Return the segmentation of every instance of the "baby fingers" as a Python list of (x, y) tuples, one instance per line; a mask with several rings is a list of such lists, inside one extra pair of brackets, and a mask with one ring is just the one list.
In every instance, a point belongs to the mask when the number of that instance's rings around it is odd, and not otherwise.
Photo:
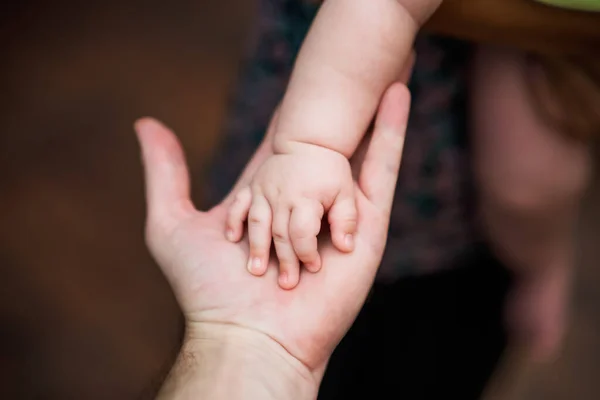
[(271, 243), (271, 229), (272, 213), (271, 208), (266, 198), (261, 195), (254, 195), (252, 199), (252, 204), (250, 208), (248, 219), (248, 230), (250, 249), (250, 253), (247, 267), (250, 273), (257, 276), (264, 275), (267, 269)]
[(321, 260), (318, 251), (317, 237), (320, 231), (324, 210), (323, 206), (319, 202), (312, 200), (307, 200), (293, 208), (290, 220), (290, 237), (295, 253), (299, 259), (310, 272), (318, 272), (321, 267)]
[(234, 202), (231, 205), (228, 211), (226, 227), (226, 238), (230, 241), (235, 243), (240, 241), (244, 232), (244, 223), (248, 216), (252, 200), (251, 188), (247, 187), (242, 189), (236, 194)]
[(339, 195), (329, 212), (328, 218), (330, 226), (333, 245), (339, 250), (346, 252), (350, 252), (354, 250), (354, 236), (357, 226), (357, 211), (353, 191), (345, 195)]
[(279, 260), (279, 267), (280, 271), (279, 280), (279, 285), (284, 289), (293, 289), (299, 283), (299, 264), (298, 259), (291, 242), (289, 232), (291, 213), (290, 209), (286, 207), (281, 207), (276, 210), (273, 220), (272, 232), (276, 253)]

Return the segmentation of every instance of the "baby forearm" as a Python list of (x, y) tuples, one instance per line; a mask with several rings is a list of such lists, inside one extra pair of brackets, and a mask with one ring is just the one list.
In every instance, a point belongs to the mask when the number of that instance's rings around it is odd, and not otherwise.
[(283, 102), (275, 142), (275, 152), (285, 152), (290, 144), (299, 143), (316, 144), (339, 152), (348, 157), (352, 155), (369, 125), (384, 92), (397, 78), (410, 53), (415, 36), (420, 25), (437, 7), (441, 0), (326, 0), (319, 13), (302, 47)]

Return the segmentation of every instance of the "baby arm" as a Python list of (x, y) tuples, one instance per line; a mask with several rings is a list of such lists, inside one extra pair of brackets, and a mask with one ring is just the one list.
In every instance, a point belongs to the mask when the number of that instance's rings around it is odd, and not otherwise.
[(316, 145), (339, 152), (347, 158), (352, 155), (366, 131), (374, 115), (383, 93), (398, 77), (411, 52), (414, 38), (420, 26), (439, 5), (442, 0), (326, 0), (321, 8), (301, 49), (286, 93), (281, 106), (281, 113), (275, 136), (274, 151), (282, 153), (294, 152), (296, 143)]
[(352, 174), (348, 160), (353, 154), (368, 128), (385, 90), (396, 81), (409, 57), (417, 30), (442, 0), (327, 0), (322, 7), (302, 47), (275, 125), (273, 140), (273, 153), (258, 170), (250, 186), (240, 191), (231, 210), (227, 230), (231, 240), (239, 240), (243, 232), (243, 221), (247, 216), (250, 245), (249, 271), (261, 276), (266, 270), (272, 240), (280, 263), (280, 285), (285, 288), (294, 288), (299, 281), (299, 261), (315, 273), (321, 266), (316, 237), (321, 227), (321, 219), (327, 212), (333, 244), (342, 251), (352, 251), (357, 219)]

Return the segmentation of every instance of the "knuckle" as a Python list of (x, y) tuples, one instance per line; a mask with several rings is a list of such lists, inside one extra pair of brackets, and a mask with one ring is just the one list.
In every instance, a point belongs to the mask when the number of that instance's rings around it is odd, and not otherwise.
[(245, 195), (246, 191), (244, 190), (240, 190), (235, 196), (234, 200), (234, 204), (238, 204), (244, 201), (246, 196)]
[(289, 228), (288, 223), (285, 222), (281, 220), (275, 220), (272, 225), (271, 230), (272, 228), (272, 233), (274, 240), (281, 241), (285, 241), (287, 242), (289, 238), (289, 234), (288, 230)]
[[(334, 204), (334, 208), (335, 207), (339, 213), (352, 213), (356, 211), (356, 202), (354, 196), (354, 192), (349, 193), (344, 193), (342, 198), (338, 198)], [(354, 187), (351, 188), (354, 189)]]
[(255, 240), (250, 240), (250, 251), (251, 255), (255, 257), (259, 257), (262, 256), (265, 251), (265, 246), (263, 242), (259, 240), (253, 239)]
[(267, 225), (269, 217), (269, 213), (262, 210), (257, 210), (256, 208), (252, 208), (248, 216), (248, 222), (249, 226), (256, 227), (261, 227)]
[(354, 220), (352, 221), (346, 221), (344, 224), (345, 230), (349, 232), (352, 232), (356, 231), (357, 226), (357, 222)]
[(343, 221), (354, 222), (356, 222), (357, 218), (357, 213), (355, 209), (348, 209), (347, 212), (342, 215), (340, 219)]
[(274, 242), (279, 243), (287, 243), (288, 241), (288, 236), (286, 232), (281, 230), (273, 229), (272, 234)]
[(250, 215), (248, 219), (248, 223), (252, 226), (260, 226), (264, 224), (263, 220), (260, 216), (256, 215)]
[(296, 258), (295, 257), (291, 257), (283, 256), (285, 257), (281, 257), (280, 267), (282, 271), (284, 271), (289, 272), (287, 273), (294, 272), (298, 267), (298, 262)]
[(346, 203), (346, 205), (343, 210), (344, 216), (347, 218), (356, 218), (357, 212), (357, 210), (356, 205), (354, 200), (351, 200)]
[(316, 249), (304, 248), (296, 251), (299, 258), (304, 262), (311, 262), (315, 260), (316, 258)]
[(342, 222), (346, 224), (356, 224), (357, 220), (357, 217), (354, 213), (353, 215), (349, 215), (342, 219)]
[(344, 214), (346, 215), (341, 215), (333, 216), (330, 221), (332, 225), (340, 225), (347, 226), (356, 225), (357, 221), (357, 216), (353, 214)]
[(332, 215), (333, 218), (338, 221), (355, 221), (357, 218), (357, 212), (356, 207), (352, 204), (347, 205), (349, 206), (343, 207), (339, 207)]
[(292, 225), (290, 228), (290, 234), (292, 238), (297, 239), (304, 239), (309, 238), (314, 235), (310, 226), (306, 225)]

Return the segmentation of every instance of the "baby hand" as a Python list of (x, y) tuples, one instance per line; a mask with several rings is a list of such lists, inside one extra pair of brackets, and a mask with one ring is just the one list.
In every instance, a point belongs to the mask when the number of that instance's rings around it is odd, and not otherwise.
[(322, 217), (327, 211), (333, 245), (341, 251), (348, 252), (353, 250), (357, 220), (352, 173), (349, 162), (342, 154), (322, 147), (308, 144), (301, 144), (298, 151), (270, 156), (258, 170), (249, 187), (241, 189), (229, 210), (227, 222), (227, 238), (234, 243), (242, 239), (244, 228), (244, 222), (247, 218), (250, 247), (248, 270), (257, 277), (266, 273), (271, 245), (273, 240), (280, 267), (279, 284), (284, 289), (293, 289), (299, 283), (300, 261), (312, 273), (321, 269), (321, 260), (317, 247), (317, 236), (320, 231)]

